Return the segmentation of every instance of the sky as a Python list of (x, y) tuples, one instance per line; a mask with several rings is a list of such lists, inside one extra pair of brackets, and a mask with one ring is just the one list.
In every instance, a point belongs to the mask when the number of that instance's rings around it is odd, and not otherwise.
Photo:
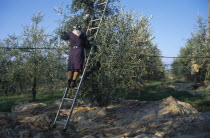
[[(121, 0), (121, 5), (124, 6), (126, 11), (134, 11), (140, 15), (143, 14), (147, 16), (152, 16), (151, 23), (151, 27), (153, 30), (153, 35), (155, 36), (154, 43), (156, 43), (161, 52), (161, 56), (174, 57), (178, 56), (180, 48), (185, 46), (187, 39), (189, 39), (191, 35), (191, 32), (195, 31), (196, 25), (196, 17), (200, 16), (207, 20), (208, 14), (208, 0)], [(61, 19), (53, 9), (54, 7), (58, 6), (63, 2), (65, 3), (62, 5), (71, 4), (71, 0), (0, 0), (0, 40), (2, 40), (8, 36), (13, 34), (20, 35), (22, 30), (22, 26), (29, 25), (31, 24), (31, 19), (32, 15), (37, 13), (37, 12), (41, 11), (46, 14), (44, 20), (41, 24), (41, 26), (44, 26), (49, 33), (53, 31), (58, 25), (58, 19)], [(173, 59), (166, 58), (162, 61), (167, 64), (172, 64)]]

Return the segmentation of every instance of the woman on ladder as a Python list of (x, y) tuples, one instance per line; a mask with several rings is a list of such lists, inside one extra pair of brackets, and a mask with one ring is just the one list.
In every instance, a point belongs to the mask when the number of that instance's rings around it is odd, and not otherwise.
[(82, 72), (84, 68), (85, 56), (85, 48), (89, 47), (88, 46), (88, 42), (86, 34), (80, 29), (82, 29), (81, 26), (77, 25), (73, 27), (74, 29), (72, 32), (64, 33), (63, 34), (61, 37), (61, 39), (65, 40), (69, 40), (70, 42), (69, 56), (68, 61), (68, 88), (71, 88), (76, 87), (76, 81), (80, 72)]

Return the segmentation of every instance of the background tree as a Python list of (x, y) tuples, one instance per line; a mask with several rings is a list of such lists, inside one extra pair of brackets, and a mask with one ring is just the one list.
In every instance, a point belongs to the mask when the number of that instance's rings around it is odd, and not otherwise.
[(183, 77), (187, 79), (188, 80), (192, 80), (191, 70), (192, 60), (196, 61), (196, 64), (200, 65), (204, 65), (202, 69), (200, 71), (199, 77), (201, 81), (202, 82), (209, 79), (209, 75), (208, 74), (210, 70), (209, 71), (210, 58), (209, 60), (210, 52), (210, 47), (209, 43), (207, 43), (207, 30), (206, 22), (202, 17), (198, 17), (197, 20), (197, 26), (195, 32), (192, 33), (190, 38), (188, 40), (185, 47), (181, 48), (180, 51), (179, 58), (178, 58), (173, 62), (172, 67), (172, 72), (177, 76)]
[(65, 47), (63, 48), (59, 47), (59, 44), (56, 36), (52, 35), (46, 34), (44, 28), (39, 26), (39, 23), (44, 19), (44, 15), (40, 12), (32, 17), (32, 24), (29, 26), (24, 26), (21, 36), (10, 36), (1, 42), (1, 46), (7, 48), (3, 49), (1, 47), (0, 51), (3, 55), (0, 59), (1, 67), (0, 72), (1, 76), (0, 77), (0, 81), (2, 82), (0, 87), (2, 92), (6, 94), (11, 93), (28, 93), (28, 91), (32, 91), (32, 96), (33, 102), (36, 98), (37, 90), (40, 89), (44, 90), (45, 89), (50, 92), (57, 91), (59, 90), (59, 86), (63, 86), (63, 80), (65, 77), (64, 71), (65, 73), (66, 58), (64, 54), (65, 52)]
[[(0, 87), (2, 92), (4, 92), (7, 96), (10, 91), (14, 93), (15, 92), (19, 92), (22, 87), (22, 85), (18, 85), (18, 83), (15, 83), (15, 80), (19, 77), (21, 77), (21, 73), (19, 64), (20, 62), (20, 55), (19, 51), (15, 51), (14, 49), (6, 49), (12, 46), (17, 47), (19, 42), (19, 38), (18, 37), (14, 35), (11, 35), (7, 37), (9, 38), (4, 39), (1, 43), (1, 46), (6, 47), (5, 49), (1, 49), (0, 51), (1, 55), (0, 60), (1, 67), (0, 72), (0, 82), (1, 87)], [(18, 75), (16, 75), (16, 68), (14, 68), (14, 64), (18, 65), (17, 68)], [(22, 78), (18, 78), (20, 79)], [(16, 57), (18, 58), (15, 58)]]

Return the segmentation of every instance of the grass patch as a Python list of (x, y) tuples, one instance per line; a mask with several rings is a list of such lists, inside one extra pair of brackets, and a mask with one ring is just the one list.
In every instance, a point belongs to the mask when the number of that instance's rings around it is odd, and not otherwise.
[(176, 91), (173, 89), (165, 88), (157, 89), (157, 85), (158, 86), (162, 83), (158, 82), (153, 82), (153, 83), (146, 85), (145, 90), (142, 92), (141, 93), (139, 100), (142, 101), (155, 101), (160, 100), (166, 98), (170, 96), (172, 96), (178, 100), (181, 101), (186, 102), (190, 104), (194, 107), (199, 111), (202, 112), (206, 111), (210, 111), (210, 96), (197, 95), (193, 95), (186, 91)]
[(186, 83), (188, 82), (180, 80), (176, 80), (172, 83)]
[(0, 103), (0, 112), (11, 112), (11, 108), (14, 104), (16, 102), (12, 101), (8, 102), (10, 101), (4, 103)]
[(48, 105), (48, 104), (52, 104), (55, 100), (60, 99), (61, 99), (62, 95), (63, 97), (63, 92), (59, 91), (61, 92), (54, 92), (53, 94), (50, 92), (41, 92), (37, 93), (36, 101), (34, 102), (43, 103), (44, 103)]
[(162, 81), (156, 81), (154, 82), (153, 82), (146, 84), (146, 88), (150, 88), (151, 89), (155, 88), (163, 83)]
[[(11, 107), (18, 101), (22, 101), (27, 102), (25, 101), (32, 102), (32, 94), (30, 93), (26, 93), (28, 94), (14, 95), (15, 94), (6, 96), (0, 96), (0, 112), (11, 112)], [(53, 96), (51, 92), (49, 92), (42, 90), (37, 90), (37, 94), (35, 103), (43, 103), (48, 105), (53, 103), (55, 100), (60, 99), (63, 95), (63, 93), (61, 91), (57, 92), (55, 92), (54, 91)]]
[[(143, 101), (155, 101), (159, 100), (172, 96), (180, 101), (186, 102), (190, 104), (194, 107), (199, 111), (202, 112), (206, 111), (210, 111), (210, 96), (194, 95), (191, 94), (186, 91), (176, 91), (172, 89), (168, 88), (165, 88), (157, 89), (157, 85), (158, 86), (164, 83), (160, 81), (156, 81), (158, 82), (153, 82), (146, 85), (143, 91), (139, 92), (140, 91), (132, 91), (126, 95), (125, 99), (131, 100), (131, 99)], [(19, 95), (0, 96), (0, 112), (9, 112), (11, 111), (11, 107), (18, 101), (27, 101), (32, 102), (32, 94), (29, 92), (30, 93)], [(63, 95), (63, 90), (61, 91), (57, 91), (53, 93), (51, 91), (43, 89), (38, 89), (37, 92), (36, 101), (34, 102), (40, 103), (44, 103), (48, 105), (53, 103), (55, 100), (60, 99)], [(170, 84), (169, 82), (166, 84)]]
[(12, 95), (4, 96), (0, 96), (0, 112), (11, 112), (11, 107), (16, 103), (14, 102), (18, 101), (24, 97), (26, 96), (23, 94), (21, 95)]
[(202, 112), (210, 111), (210, 96), (203, 96), (203, 99), (192, 101), (187, 102), (189, 103), (199, 111)]

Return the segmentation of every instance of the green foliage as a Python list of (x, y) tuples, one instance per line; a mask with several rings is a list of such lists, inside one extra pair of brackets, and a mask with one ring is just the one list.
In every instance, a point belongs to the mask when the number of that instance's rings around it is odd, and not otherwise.
[[(63, 31), (72, 31), (72, 29), (75, 24), (79, 24), (86, 30), (88, 25), (90, 22), (91, 18), (96, 18), (100, 17), (103, 12), (98, 12), (104, 9), (104, 5), (99, 5), (97, 4), (102, 3), (106, 1), (107, 0), (99, 0), (101, 1), (93, 0), (72, 0), (72, 1), (71, 5), (66, 5), (66, 10), (61, 7), (56, 7), (58, 8), (54, 9), (58, 14), (63, 16), (63, 21), (62, 19), (60, 27), (59, 29)], [(120, 8), (115, 4), (120, 2), (120, 0), (109, 0), (109, 3), (105, 12), (105, 16), (114, 15), (112, 14), (118, 13)], [(69, 12), (72, 15), (70, 16), (69, 17)]]
[(36, 97), (36, 90), (41, 87), (46, 87), (53, 92), (58, 90), (59, 86), (64, 85), (62, 80), (66, 77), (64, 73), (66, 69), (66, 59), (64, 55), (65, 48), (55, 49), (40, 49), (43, 48), (53, 48), (59, 45), (57, 39), (56, 39), (48, 34), (46, 34), (44, 28), (39, 26), (39, 24), (43, 19), (44, 17), (42, 13), (38, 13), (32, 17), (32, 22), (31, 26), (24, 26), (23, 31), (21, 36), (10, 36), (1, 42), (1, 46), (8, 48), (4, 49), (0, 49), (0, 55), (1, 53), (0, 62), (1, 66), (0, 71), (0, 96), (4, 93), (7, 95), (13, 93), (17, 94), (21, 94), (25, 93), (32, 92), (34, 101)]
[[(160, 55), (160, 51), (152, 41), (154, 38), (150, 23), (150, 18), (143, 15), (139, 18), (135, 13), (131, 13), (119, 12), (120, 7), (115, 5), (114, 2), (120, 2), (117, 0), (110, 0), (105, 15), (105, 19), (103, 22), (96, 40), (94, 40), (94, 53), (91, 57), (91, 61), (87, 72), (84, 84), (82, 88), (81, 96), (100, 105), (104, 105), (122, 98), (126, 99), (128, 97), (133, 94), (138, 97), (138, 93), (143, 89), (143, 85), (147, 82), (164, 78), (164, 69), (162, 61), (158, 56)], [(69, 17), (67, 13), (62, 13), (65, 24), (61, 25), (62, 31), (71, 31), (74, 24), (78, 23), (83, 26), (83, 30), (85, 31), (91, 18), (99, 18), (102, 14), (94, 14), (94, 12), (102, 10), (104, 6), (97, 6), (97, 1), (89, 1), (73, 0), (71, 6), (67, 5), (68, 11), (74, 15)]]
[[(172, 72), (176, 75), (174, 76), (178, 76), (186, 78), (188, 80), (192, 80), (191, 67), (192, 64), (191, 63), (192, 60), (196, 61), (196, 64), (201, 65), (203, 65), (203, 67), (200, 71), (199, 78), (201, 78), (202, 81), (207, 80), (209, 80), (209, 75), (210, 69), (209, 71), (210, 59), (210, 46), (207, 37), (207, 30), (208, 30), (205, 22), (202, 17), (198, 17), (197, 22), (198, 23), (195, 32), (193, 32), (191, 38), (189, 38), (186, 44), (186, 46), (180, 49), (180, 53), (179, 56), (180, 58), (175, 59), (172, 65)], [(202, 57), (206, 57), (207, 58), (202, 58)]]
[(136, 14), (121, 13), (121, 14), (110, 16), (106, 18), (95, 41), (95, 45), (97, 48), (93, 55), (90, 67), (88, 73), (87, 78), (85, 81), (85, 86), (82, 93), (84, 98), (90, 97), (91, 101), (97, 101), (101, 105), (106, 104), (117, 99), (123, 98), (125, 99), (135, 93), (138, 97), (138, 94), (143, 88), (144, 83), (155, 80), (159, 80), (164, 77), (163, 70), (164, 70), (163, 65), (160, 58), (147, 57), (147, 55), (159, 56), (160, 52), (152, 41), (153, 39), (152, 33), (149, 21), (150, 19), (142, 15), (138, 21)]
[[(139, 94), (143, 89), (143, 85), (148, 82), (164, 78), (164, 69), (162, 61), (158, 56), (160, 55), (160, 51), (153, 42), (154, 38), (149, 18), (143, 15), (139, 17), (134, 13), (115, 12), (117, 8), (112, 3), (118, 0), (112, 0), (109, 4), (105, 19), (95, 42), (95, 50), (93, 55), (91, 55), (91, 60), (82, 89), (81, 96), (86, 99), (96, 102), (97, 104), (104, 105), (122, 98), (125, 99), (129, 98), (138, 99), (140, 95)], [(90, 21), (88, 19), (84, 19), (82, 13), (78, 11), (78, 9), (86, 11), (86, 7), (83, 8), (77, 5), (74, 10), (74, 16), (70, 17), (65, 14), (63, 15), (66, 22), (66, 24), (61, 24), (57, 30), (55, 36), (46, 34), (44, 28), (39, 26), (44, 17), (42, 13), (32, 16), (32, 25), (23, 27), (22, 37), (11, 36), (0, 43), (5, 47), (12, 48), (16, 47), (21, 49), (0, 49), (0, 53), (3, 55), (0, 59), (1, 68), (0, 71), (0, 84), (1, 94), (12, 94), (10, 93), (20, 94), (32, 92), (34, 101), (37, 96), (37, 91), (41, 88), (45, 88), (52, 92), (51, 95), (55, 92), (67, 86), (63, 82), (66, 82), (66, 73), (67, 53), (65, 50), (69, 43), (61, 42), (59, 43), (58, 39), (54, 39), (63, 31), (71, 31), (71, 26), (75, 23), (81, 22), (84, 25), (88, 25), (82, 22)], [(71, 1), (75, 4), (82, 4), (82, 1)], [(41, 49), (39, 48), (54, 48), (56, 47), (59, 49)], [(94, 7), (94, 10), (100, 9), (102, 7)], [(94, 17), (98, 17), (100, 15), (93, 15)]]
[[(101, 1), (93, 0), (72, 0), (71, 6), (67, 5), (67, 8), (68, 6), (71, 12), (72, 13), (76, 13), (81, 12), (81, 13), (83, 16), (87, 14), (91, 15), (95, 14), (96, 9), (97, 10), (99, 10), (103, 9), (103, 5), (99, 5), (99, 4), (107, 1), (108, 0), (99, 0)], [(119, 10), (111, 3), (118, 2), (119, 4), (120, 0), (109, 0), (109, 3), (106, 11), (107, 13), (105, 14), (113, 14), (118, 12)]]

